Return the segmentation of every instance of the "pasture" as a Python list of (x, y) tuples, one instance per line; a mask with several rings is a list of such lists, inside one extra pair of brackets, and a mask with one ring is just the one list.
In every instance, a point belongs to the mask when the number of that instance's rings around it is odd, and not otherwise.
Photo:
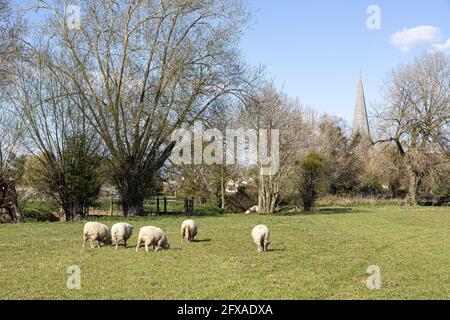
[[(99, 249), (81, 248), (83, 223), (29, 223), (14, 225), (0, 225), (0, 299), (412, 299), (423, 298), (450, 299), (450, 208), (376, 206), (367, 207), (320, 209), (309, 215), (272, 215), (268, 216), (222, 215), (193, 217), (199, 224), (199, 233), (194, 243), (180, 244), (179, 228), (184, 216), (132, 218), (126, 220), (135, 227), (127, 249), (121, 246), (117, 251), (108, 246)], [(171, 245), (171, 250), (146, 253), (142, 247), (137, 254), (134, 247), (139, 228), (146, 225), (156, 225), (166, 231)], [(258, 254), (250, 234), (253, 226), (260, 223), (268, 225), (271, 231), (271, 243), (268, 254)], [(366, 270), (371, 264), (381, 267), (382, 285), (381, 290), (369, 290), (365, 284), (367, 277)], [(66, 289), (67, 267), (77, 265), (81, 270), (81, 290)], [(105, 218), (100, 221), (110, 226), (121, 218)]]

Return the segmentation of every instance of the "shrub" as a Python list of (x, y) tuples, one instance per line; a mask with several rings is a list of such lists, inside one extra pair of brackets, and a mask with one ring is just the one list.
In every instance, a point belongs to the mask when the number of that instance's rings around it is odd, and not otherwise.
[(324, 158), (317, 153), (313, 152), (309, 152), (299, 161), (300, 173), (299, 192), (300, 200), (303, 205), (304, 211), (311, 211), (314, 206), (319, 194), (319, 188), (320, 180), (322, 173)]

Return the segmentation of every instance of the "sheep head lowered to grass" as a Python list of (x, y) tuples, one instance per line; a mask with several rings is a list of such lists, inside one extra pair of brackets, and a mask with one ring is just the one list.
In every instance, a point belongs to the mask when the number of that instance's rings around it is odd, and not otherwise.
[(182, 240), (181, 241), (185, 240), (189, 242), (193, 241), (195, 236), (197, 235), (198, 229), (198, 224), (193, 220), (186, 220), (182, 223), (181, 228), (181, 236)]
[(253, 228), (252, 232), (252, 236), (253, 240), (258, 247), (258, 252), (267, 252), (268, 248), (268, 246), (270, 243), (270, 232), (267, 226), (263, 225), (258, 225)]
[(170, 245), (164, 232), (164, 231), (157, 227), (152, 226), (148, 226), (140, 229), (137, 242), (136, 251), (137, 252), (141, 244), (144, 243), (146, 252), (150, 251), (148, 248), (151, 244), (155, 252), (162, 248), (165, 249), (169, 249)]
[(109, 228), (105, 225), (98, 222), (88, 222), (84, 225), (83, 234), (83, 248), (85, 245), (86, 241), (90, 240), (91, 248), (94, 248), (94, 242), (97, 242), (97, 247), (101, 247), (101, 244), (110, 245), (112, 244), (111, 235)]

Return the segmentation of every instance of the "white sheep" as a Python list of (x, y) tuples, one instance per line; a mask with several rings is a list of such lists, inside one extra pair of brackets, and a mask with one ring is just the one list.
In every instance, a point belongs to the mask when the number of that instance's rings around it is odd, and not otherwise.
[(252, 236), (253, 240), (258, 246), (258, 252), (267, 252), (270, 239), (270, 233), (268, 227), (264, 225), (258, 225), (253, 228), (252, 232)]
[(258, 213), (259, 211), (259, 207), (256, 205), (248, 209), (245, 213), (246, 214), (254, 213)]
[(156, 251), (161, 248), (165, 249), (169, 249), (170, 245), (164, 232), (164, 231), (159, 228), (152, 226), (148, 226), (140, 229), (137, 242), (136, 253), (141, 244), (144, 243), (146, 252), (148, 252), (148, 246), (151, 245), (153, 246), (153, 250)]
[(119, 243), (119, 242), (123, 241), (124, 242), (124, 246), (127, 247), (127, 240), (131, 237), (133, 228), (130, 224), (120, 222), (122, 223), (117, 223), (112, 226), (111, 231), (111, 235), (113, 243), (115, 243), (115, 248), (117, 251)]
[(198, 224), (193, 220), (186, 220), (182, 223), (181, 228), (181, 242), (182, 242), (184, 238), (188, 243), (194, 240), (194, 237), (197, 235), (198, 231)]
[(101, 242), (102, 243), (107, 245), (111, 245), (111, 234), (108, 227), (106, 225), (96, 222), (88, 222), (84, 225), (83, 234), (83, 247), (85, 247), (86, 240), (90, 240), (91, 248), (94, 248), (94, 241), (97, 241), (97, 247), (100, 247)]

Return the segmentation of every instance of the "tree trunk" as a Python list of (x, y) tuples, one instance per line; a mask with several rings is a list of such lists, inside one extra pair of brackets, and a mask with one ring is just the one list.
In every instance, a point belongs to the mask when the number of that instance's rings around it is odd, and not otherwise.
[(0, 223), (20, 223), (25, 221), (19, 207), (18, 200), (18, 196), (16, 190), (15, 181), (9, 178), (1, 177), (0, 180)]
[(266, 176), (260, 175), (260, 182), (258, 196), (258, 208), (260, 213), (266, 213), (270, 214), (274, 212), (277, 200), (278, 200), (278, 185), (272, 176)]
[(63, 210), (65, 216), (65, 220), (66, 222), (75, 220), (74, 219), (74, 209), (72, 204), (63, 202), (62, 206), (62, 210)]
[(276, 202), (277, 204), (278, 197), (277, 195), (273, 195), (271, 196), (270, 211), (271, 213), (275, 212)]
[(259, 182), (258, 199), (258, 209), (259, 213), (264, 212), (265, 208), (264, 197), (265, 190), (264, 185), (264, 176), (260, 176)]
[(225, 187), (226, 189), (225, 182), (225, 166), (223, 163), (221, 166), (221, 209), (225, 209), (226, 202), (225, 195)]
[(64, 213), (65, 219), (65, 221), (79, 221), (85, 218), (86, 218), (88, 211), (88, 207), (84, 204), (81, 202), (75, 201), (70, 198), (70, 195), (64, 194), (59, 194), (59, 198), (58, 201), (60, 202), (61, 208)]
[(406, 200), (408, 205), (414, 206), (417, 205), (417, 196), (419, 180), (419, 177), (416, 171), (410, 166), (408, 166), (409, 183), (408, 190), (408, 195)]
[(151, 183), (150, 178), (150, 174), (145, 175), (145, 169), (132, 161), (124, 160), (119, 160), (119, 166), (114, 168), (115, 173), (113, 177), (113, 181), (116, 187), (121, 199), (122, 210), (125, 217), (130, 216), (144, 216), (145, 214), (144, 206), (145, 190), (148, 190), (152, 188), (146, 188), (147, 184)]
[(126, 217), (131, 216), (144, 216), (145, 211), (144, 208), (144, 199), (143, 197), (138, 195), (127, 194), (122, 196), (122, 206), (123, 212)]
[(140, 179), (136, 180), (130, 180), (127, 184), (127, 188), (120, 190), (122, 201), (122, 206), (123, 212), (125, 216), (142, 216), (145, 214), (144, 205), (144, 196), (143, 187), (140, 183)]

